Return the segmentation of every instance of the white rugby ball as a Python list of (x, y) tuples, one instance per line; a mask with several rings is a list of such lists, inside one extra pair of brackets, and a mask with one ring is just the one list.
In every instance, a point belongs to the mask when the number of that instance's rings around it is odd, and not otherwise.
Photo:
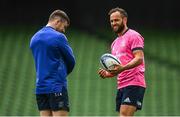
[(113, 70), (114, 68), (113, 64), (114, 65), (117, 64), (121, 64), (117, 57), (111, 54), (107, 53), (106, 53), (102, 55), (100, 59), (100, 62), (103, 68), (107, 70)]

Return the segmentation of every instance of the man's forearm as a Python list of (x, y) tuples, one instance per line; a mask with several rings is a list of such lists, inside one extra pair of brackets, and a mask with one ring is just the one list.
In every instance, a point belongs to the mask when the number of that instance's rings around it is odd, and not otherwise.
[(143, 57), (137, 57), (135, 58), (127, 64), (123, 66), (123, 71), (126, 70), (133, 68), (139, 65), (143, 62)]

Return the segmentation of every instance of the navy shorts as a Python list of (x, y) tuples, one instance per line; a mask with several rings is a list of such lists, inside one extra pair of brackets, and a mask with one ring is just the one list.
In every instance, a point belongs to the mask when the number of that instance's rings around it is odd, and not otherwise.
[(62, 92), (57, 93), (41, 94), (36, 94), (36, 98), (39, 111), (44, 110), (50, 110), (55, 111), (62, 110), (69, 111), (69, 105), (68, 94), (67, 89), (63, 87), (62, 90)]
[(119, 112), (121, 104), (122, 105), (130, 105), (135, 106), (137, 110), (141, 110), (143, 102), (144, 92), (145, 94), (145, 89), (144, 87), (136, 86), (129, 86), (125, 87), (121, 89), (118, 90), (116, 98), (116, 111), (118, 111)]

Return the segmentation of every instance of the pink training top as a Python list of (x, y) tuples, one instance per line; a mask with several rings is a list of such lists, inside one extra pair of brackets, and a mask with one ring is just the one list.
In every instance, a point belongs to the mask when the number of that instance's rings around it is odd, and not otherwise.
[[(133, 51), (136, 50), (143, 49), (144, 47), (144, 38), (137, 32), (131, 29), (129, 29), (121, 36), (117, 37), (114, 41), (111, 46), (111, 53), (117, 57), (120, 61), (122, 65), (125, 65), (130, 62), (134, 58)], [(120, 73), (117, 77), (117, 83), (118, 87), (117, 88), (119, 89), (130, 85), (134, 85), (139, 86), (146, 87), (145, 78), (144, 79), (145, 65), (144, 61), (143, 59), (143, 63), (138, 66), (128, 70), (126, 70)]]

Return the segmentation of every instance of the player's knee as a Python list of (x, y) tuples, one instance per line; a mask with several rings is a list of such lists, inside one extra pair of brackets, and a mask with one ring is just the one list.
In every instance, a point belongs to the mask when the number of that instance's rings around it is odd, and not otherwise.
[(128, 114), (130, 113), (124, 110), (122, 111), (120, 111), (120, 116), (122, 117), (127, 116), (131, 116)]
[(130, 111), (125, 109), (121, 109), (123, 110), (120, 110), (120, 115), (121, 117), (126, 116), (133, 116), (134, 115), (134, 111)]
[(68, 116), (68, 111), (60, 110), (62, 111), (53, 111), (53, 116)]

